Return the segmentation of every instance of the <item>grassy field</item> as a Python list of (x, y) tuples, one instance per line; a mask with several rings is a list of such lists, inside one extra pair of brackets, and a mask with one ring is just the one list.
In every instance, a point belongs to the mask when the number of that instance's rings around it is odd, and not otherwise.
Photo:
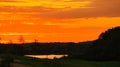
[(77, 59), (66, 59), (52, 60), (39, 60), (28, 58), (20, 58), (20, 57), (16, 59), (20, 60), (20, 62), (15, 62), (17, 63), (27, 65), (31, 67), (120, 67), (120, 62), (108, 61), (110, 62), (100, 62), (86, 61), (81, 60)]
[(26, 65), (26, 67), (120, 67), (120, 62), (108, 61), (110, 62), (99, 62), (89, 61), (85, 61), (77, 59), (62, 59), (56, 60), (58, 59), (54, 60), (40, 60), (31, 58), (16, 56), (14, 56), (14, 64), (17, 64)]

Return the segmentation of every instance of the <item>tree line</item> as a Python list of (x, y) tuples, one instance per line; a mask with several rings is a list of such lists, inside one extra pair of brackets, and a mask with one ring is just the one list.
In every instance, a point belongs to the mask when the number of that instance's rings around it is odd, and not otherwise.
[(107, 30), (99, 35), (98, 39), (97, 39), (93, 41), (89, 41), (76, 43), (72, 42), (63, 43), (59, 42), (49, 43), (40, 43), (36, 42), (32, 43), (16, 44), (0, 44), (0, 54), (8, 54), (19, 55), (23, 56), (24, 55), (28, 55), (32, 54), (36, 55), (40, 54), (38, 55), (47, 54), (45, 55), (50, 54), (67, 54), (69, 55), (68, 58), (74, 58), (88, 60), (104, 61), (107, 60), (120, 60), (120, 26), (116, 27), (115, 27)]

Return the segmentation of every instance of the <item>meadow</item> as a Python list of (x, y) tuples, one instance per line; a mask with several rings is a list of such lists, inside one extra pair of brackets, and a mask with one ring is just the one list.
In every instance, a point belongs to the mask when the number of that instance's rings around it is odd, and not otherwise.
[(15, 58), (14, 61), (15, 59), (14, 63), (17, 64), (21, 64), (26, 66), (27, 67), (120, 67), (120, 62), (116, 61), (106, 61), (102, 62), (98, 61), (100, 62), (94, 61), (88, 61), (77, 59), (56, 59), (52, 60), (44, 59), (39, 59), (24, 57), (17, 56), (13, 58)]

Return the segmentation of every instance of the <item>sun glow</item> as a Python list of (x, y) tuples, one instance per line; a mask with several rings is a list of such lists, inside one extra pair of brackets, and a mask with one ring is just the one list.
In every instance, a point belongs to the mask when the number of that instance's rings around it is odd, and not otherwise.
[[(107, 29), (112, 27), (119, 26), (120, 26), (120, 14), (119, 5), (120, 1), (118, 0), (110, 0), (112, 1), (104, 0), (0, 0), (0, 37), (2, 40), (2, 42), (18, 42), (19, 36), (21, 36), (23, 37), (25, 42), (32, 42), (36, 39), (40, 42), (78, 42), (82, 41), (95, 40), (99, 35), (101, 33)], [(88, 34), (89, 32), (89, 36)]]

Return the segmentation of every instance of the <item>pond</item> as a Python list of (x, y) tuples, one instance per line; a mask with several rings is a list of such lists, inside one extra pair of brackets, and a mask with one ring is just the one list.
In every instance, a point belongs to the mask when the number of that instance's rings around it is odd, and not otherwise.
[(48, 55), (25, 55), (26, 57), (30, 57), (42, 59), (52, 59), (56, 58), (59, 59), (63, 57), (67, 57), (68, 55), (67, 54), (63, 55), (59, 55), (52, 54)]

